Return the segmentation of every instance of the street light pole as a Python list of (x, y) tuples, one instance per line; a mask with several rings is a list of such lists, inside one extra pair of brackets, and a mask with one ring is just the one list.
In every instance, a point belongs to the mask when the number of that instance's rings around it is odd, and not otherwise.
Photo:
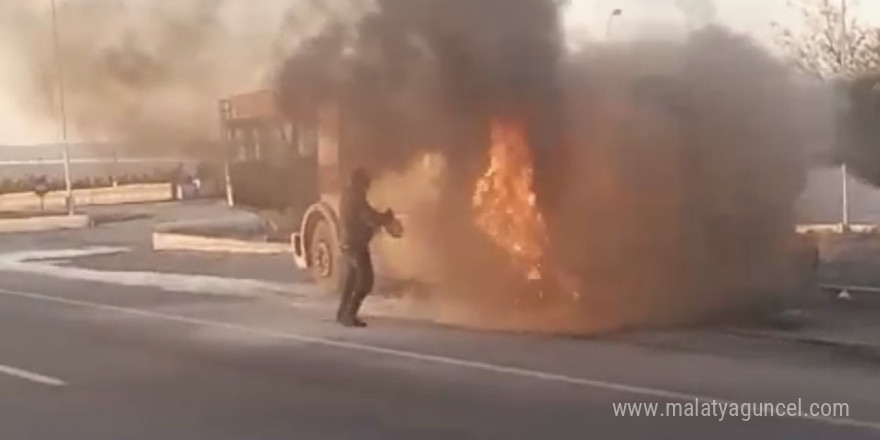
[(623, 10), (619, 8), (612, 10), (609, 16), (607, 21), (606, 28), (606, 39), (610, 39), (611, 34), (612, 26), (616, 17), (622, 16)]
[(70, 161), (70, 147), (68, 137), (68, 125), (66, 107), (66, 95), (63, 62), (61, 58), (60, 41), (58, 29), (57, 9), (55, 0), (51, 0), (52, 29), (54, 54), (55, 58), (60, 116), (62, 145), (63, 149), (63, 162), (66, 194), (65, 195), (65, 202), (68, 215), (74, 215), (74, 202), (72, 190), (71, 170)]

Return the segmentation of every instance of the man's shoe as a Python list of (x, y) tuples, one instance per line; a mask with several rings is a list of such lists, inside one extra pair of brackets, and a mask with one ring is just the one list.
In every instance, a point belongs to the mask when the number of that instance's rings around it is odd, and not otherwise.
[(352, 328), (362, 328), (367, 326), (366, 323), (357, 318), (346, 318), (338, 321), (342, 326)]

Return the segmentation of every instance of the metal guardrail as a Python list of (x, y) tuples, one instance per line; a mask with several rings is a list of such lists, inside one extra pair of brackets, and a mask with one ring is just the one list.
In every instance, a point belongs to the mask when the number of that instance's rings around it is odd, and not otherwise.
[[(107, 164), (154, 163), (169, 163), (173, 164), (198, 162), (194, 159), (172, 158), (80, 158), (78, 159), (71, 159), (70, 164)], [(61, 159), (27, 159), (25, 160), (0, 160), (0, 167), (5, 166), (28, 166), (51, 165), (61, 165), (64, 161)]]

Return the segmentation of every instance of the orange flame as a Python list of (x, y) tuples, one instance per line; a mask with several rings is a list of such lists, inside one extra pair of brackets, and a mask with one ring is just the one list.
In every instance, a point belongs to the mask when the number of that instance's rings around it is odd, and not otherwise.
[(542, 279), (542, 263), (547, 236), (544, 218), (537, 205), (533, 187), (534, 175), (533, 159), (530, 152), (525, 124), (509, 120), (497, 120), (492, 122), (491, 129), (490, 161), (489, 168), (478, 182), (473, 197), (473, 204), (476, 214), (476, 224), (492, 241), (510, 255), (516, 267), (522, 270), (529, 280)]

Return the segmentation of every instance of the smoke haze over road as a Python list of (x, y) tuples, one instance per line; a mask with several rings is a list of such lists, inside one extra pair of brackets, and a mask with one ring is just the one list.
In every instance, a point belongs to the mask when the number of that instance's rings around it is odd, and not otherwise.
[[(451, 302), (462, 303), (489, 326), (587, 330), (649, 321), (690, 320), (757, 304), (775, 304), (791, 284), (790, 257), (794, 202), (803, 184), (803, 148), (810, 129), (822, 125), (797, 111), (806, 94), (787, 68), (750, 40), (710, 24), (717, 11), (702, 4), (680, 0), (694, 31), (681, 41), (633, 41), (589, 45), (580, 53), (567, 53), (559, 3), (551, 0), (376, 0), (372, 2), (284, 3), (275, 7), (273, 25), (235, 27), (228, 18), (249, 11), (230, 2), (205, 0), (120, 5), (100, 0), (69, 0), (61, 10), (72, 122), (80, 136), (120, 139), (154, 149), (201, 145), (216, 134), (215, 99), (232, 92), (276, 84), (285, 111), (294, 118), (311, 119), (324, 104), (339, 103), (345, 114), (345, 140), (353, 144), (351, 161), (397, 178), (398, 185), (386, 185), (382, 199), (394, 206), (394, 190), (426, 153), (442, 156), (443, 175), (413, 220), (421, 222), (419, 240), (434, 258), (423, 263), (450, 286)], [(508, 257), (475, 228), (472, 201), (475, 183), (489, 166), (490, 126), (501, 118), (524, 123), (532, 158), (536, 203), (547, 220), (547, 285), (528, 284), (508, 263)], [(17, 41), (24, 101), (34, 114), (51, 115), (54, 107), (49, 34), (36, 9), (2, 4), (1, 37)], [(419, 206), (409, 190), (406, 203)]]

